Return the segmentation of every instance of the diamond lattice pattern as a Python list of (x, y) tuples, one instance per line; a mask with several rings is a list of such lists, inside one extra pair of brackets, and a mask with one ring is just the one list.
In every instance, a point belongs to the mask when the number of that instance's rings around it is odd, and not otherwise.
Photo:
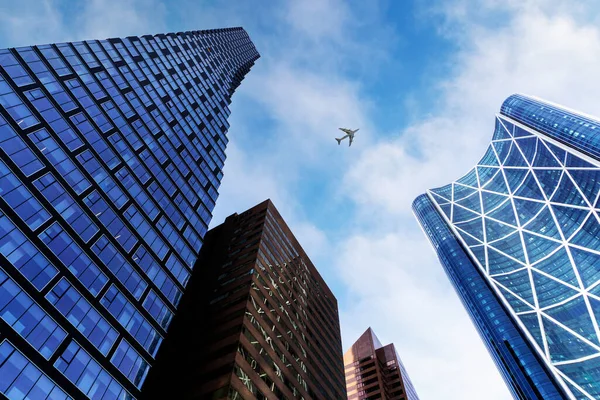
[(459, 180), (428, 192), (447, 219), (454, 227), (484, 273), (528, 331), (549, 364), (578, 398), (600, 398), (600, 334), (598, 327), (600, 320), (600, 168), (586, 161), (570, 150), (566, 151), (512, 120), (498, 115), (493, 140), (479, 164)]

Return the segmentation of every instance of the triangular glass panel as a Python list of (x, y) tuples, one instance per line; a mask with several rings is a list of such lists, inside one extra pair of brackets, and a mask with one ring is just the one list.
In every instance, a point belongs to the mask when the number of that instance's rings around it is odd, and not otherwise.
[(585, 287), (587, 288), (593, 285), (600, 280), (600, 255), (598, 254), (586, 251), (570, 246), (569, 249), (580, 277)]
[(524, 181), (529, 172), (527, 169), (521, 169), (505, 167), (504, 169), (506, 180), (511, 191), (511, 193), (515, 193)]
[(518, 198), (513, 198), (513, 202), (521, 225), (525, 225), (543, 208), (545, 203), (538, 202), (520, 199)]
[(541, 234), (545, 236), (555, 238), (558, 240), (561, 240), (559, 230), (555, 223), (552, 215), (548, 208), (549, 207), (544, 207), (540, 213), (527, 224), (523, 228), (532, 232)]
[(510, 226), (506, 224), (495, 221), (485, 217), (486, 238), (488, 243), (505, 237), (516, 231), (516, 227)]
[(580, 246), (585, 248), (596, 249), (600, 249), (600, 225), (592, 213), (587, 219), (580, 230), (569, 240), (569, 242)]
[(500, 169), (496, 167), (477, 167), (477, 172), (479, 176), (479, 186), (482, 187), (496, 175), (494, 174), (500, 173)]
[(598, 351), (594, 348), (568, 332), (545, 316), (542, 316), (543, 323), (552, 363), (577, 359), (597, 353)]
[(535, 340), (541, 350), (544, 351), (544, 346), (540, 327), (539, 323), (538, 314), (536, 313), (530, 313), (518, 315), (518, 317), (526, 327), (528, 331)]
[(514, 213), (514, 209), (510, 200), (503, 203), (503, 204), (496, 208), (487, 215), (492, 218), (496, 219), (511, 225), (517, 226), (517, 222)]
[(533, 134), (517, 126), (516, 125), (513, 132), (513, 136), (516, 137), (534, 136)]
[(570, 153), (567, 153), (567, 157), (566, 166), (568, 168), (576, 167), (583, 168), (598, 168), (598, 167), (586, 161), (581, 158)]
[(519, 167), (528, 167), (528, 165), (522, 155), (519, 149), (516, 145), (513, 144), (509, 153), (503, 164), (504, 166)]
[[(503, 239), (489, 244), (496, 249), (518, 260), (523, 263), (526, 262), (524, 253), (523, 246), (520, 235), (516, 230), (515, 232)], [(488, 239), (489, 242), (489, 236)]]
[[(556, 366), (560, 371), (572, 380), (583, 387), (589, 386), (591, 382), (600, 382), (600, 356), (580, 362), (564, 364)], [(600, 397), (600, 389), (590, 389), (593, 391), (585, 394), (583, 391), (566, 380), (562, 380), (577, 400), (587, 400), (591, 398), (596, 398)], [(586, 370), (585, 374), (580, 373), (582, 370)]]
[(527, 232), (523, 232), (524, 239), (529, 261), (532, 264), (551, 254), (556, 249), (561, 246), (561, 243), (550, 240), (543, 237), (534, 235)]
[(531, 287), (531, 283), (529, 278), (529, 274), (527, 270), (523, 269), (512, 273), (507, 275), (494, 276), (492, 279), (499, 283), (512, 292), (530, 304), (535, 304)]
[(467, 245), (468, 246), (481, 245), (483, 241), (484, 240), (479, 240), (476, 238), (464, 232), (460, 232), (460, 235)]
[(557, 146), (548, 142), (545, 142), (546, 145), (556, 157), (558, 159), (559, 163), (563, 165), (565, 164), (566, 152), (565, 150), (561, 149)]
[[(592, 294), (598, 297), (600, 297), (600, 285), (597, 285), (590, 289), (588, 289), (590, 294)], [(599, 322), (600, 324), (600, 321)]]
[(503, 296), (508, 302), (516, 314), (517, 313), (522, 312), (533, 311), (533, 307), (525, 303), (500, 286), (498, 287)]
[(600, 300), (596, 300), (595, 298), (588, 296), (588, 299), (593, 312), (597, 322), (600, 326)]
[(538, 143), (538, 139), (535, 137), (525, 137), (523, 138), (519, 138), (515, 140), (518, 146), (524, 154), (526, 160), (531, 164), (536, 153)]
[(477, 217), (481, 216), (477, 214), (464, 208), (457, 205), (454, 205), (454, 209), (452, 218), (452, 222), (454, 222), (454, 223), (467, 221)]
[(460, 183), (467, 186), (475, 187), (475, 188), (479, 187), (475, 170), (475, 167), (471, 170), (465, 175), (455, 182)]
[(476, 247), (470, 247), (470, 249), (473, 253), (479, 262), (484, 269), (486, 265), (485, 250), (484, 246), (478, 246)]
[(545, 170), (534, 169), (534, 172), (546, 196), (550, 197), (554, 192), (560, 181), (563, 171), (559, 169), (555, 169)]
[(498, 173), (486, 184), (485, 189), (491, 191), (496, 192), (502, 194), (509, 194), (509, 192), (504, 179), (504, 175), (502, 173)]
[(496, 250), (493, 247), (487, 246), (488, 258), (488, 266), (490, 275), (507, 273), (524, 267), (524, 265), (519, 263)]
[(535, 286), (539, 307), (543, 308), (551, 306), (578, 294), (579, 292), (542, 274), (532, 269), (532, 275)]
[(533, 167), (546, 167), (557, 168), (561, 167), (560, 163), (556, 159), (551, 151), (544, 145), (544, 140), (539, 141), (537, 148), (536, 155), (533, 162)]
[(503, 120), (501, 121), (497, 116), (496, 121), (494, 134), (492, 140), (512, 139), (512, 134), (511, 136), (512, 128), (511, 128), (510, 132), (506, 127)]
[(470, 221), (462, 223), (456, 223), (455, 225), (463, 230), (468, 233), (477, 238), (481, 238), (483, 242), (483, 232), (482, 219), (478, 217), (477, 219)]
[(521, 185), (514, 193), (515, 196), (524, 197), (529, 199), (544, 200), (544, 197), (540, 188), (535, 178), (534, 177), (532, 172), (528, 172), (526, 177)]
[(456, 201), (471, 195), (477, 192), (477, 189), (472, 188), (464, 186), (460, 184), (455, 183), (453, 184), (454, 188), (454, 195), (453, 200)]
[(583, 223), (587, 216), (590, 214), (591, 210), (587, 209), (580, 209), (567, 206), (551, 205), (551, 207), (562, 230), (564, 237), (568, 240)]
[(567, 170), (573, 180), (581, 190), (592, 206), (596, 200), (597, 195), (600, 188), (600, 170), (597, 169), (593, 170), (571, 170)]
[(481, 196), (483, 204), (483, 211), (487, 213), (491, 211), (499, 206), (503, 203), (509, 201), (508, 196), (499, 194), (482, 191)]
[[(598, 345), (598, 340), (589, 311), (582, 296), (578, 296), (568, 302), (552, 308), (542, 311), (570, 329), (594, 343)], [(571, 296), (557, 292), (558, 297), (552, 303), (557, 303)], [(572, 295), (578, 294), (576, 291), (571, 290)], [(536, 291), (538, 286), (536, 281)]]
[(460, 200), (456, 201), (456, 203), (475, 212), (480, 213), (481, 213), (481, 208), (480, 197), (478, 192), (475, 192), (475, 193), (467, 197)]
[(552, 203), (553, 202), (561, 203), (570, 205), (585, 206), (587, 205), (583, 197), (576, 188), (572, 181), (566, 172), (562, 177), (561, 181), (558, 188), (555, 192), (551, 199)]
[(450, 201), (432, 192), (428, 192), (432, 195), (434, 201), (439, 205), (446, 204), (450, 204)]
[(450, 204), (443, 204), (445, 205), (441, 205), (440, 207), (446, 216), (447, 218), (451, 218), (451, 213), (452, 205)]
[(562, 281), (570, 284), (578, 288), (579, 284), (569, 257), (565, 248), (562, 247), (554, 252), (551, 256), (532, 265), (536, 269), (546, 273)]
[(430, 193), (431, 192), (435, 194), (448, 201), (452, 201), (452, 184), (449, 184), (439, 188), (430, 189)]
[(492, 148), (492, 144), (487, 148), (486, 152), (478, 164), (484, 166), (499, 166), (499, 164), (495, 154)]
[(497, 142), (493, 142), (494, 149), (495, 149), (498, 155), (498, 159), (503, 165), (506, 158), (510, 152), (510, 148), (512, 147), (512, 141), (501, 141)]

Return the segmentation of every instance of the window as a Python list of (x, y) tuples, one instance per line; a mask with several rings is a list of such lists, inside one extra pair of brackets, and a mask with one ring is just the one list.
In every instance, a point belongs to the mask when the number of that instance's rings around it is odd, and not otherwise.
[(101, 303), (138, 342), (143, 348), (147, 350), (150, 355), (155, 355), (163, 338), (158, 333), (142, 315), (113, 284), (101, 299)]
[(90, 304), (68, 281), (66, 278), (62, 278), (45, 297), (61, 314), (67, 318), (72, 325), (91, 341), (90, 342), (103, 354), (107, 355), (110, 349), (118, 337), (118, 333)]
[(49, 45), (43, 45), (41, 46), (37, 46), (40, 51), (55, 71), (59, 76), (63, 76), (68, 75), (72, 73), (71, 69), (65, 64), (59, 56), (57, 52)]
[(44, 374), (9, 342), (6, 340), (0, 344), (0, 392), (10, 399), (17, 398), (59, 400), (71, 400), (59, 387)]
[(51, 137), (45, 128), (28, 135), (46, 158), (73, 189), (78, 195), (92, 185), (83, 175), (73, 162), (59, 146), (57, 142)]
[(52, 217), (32, 194), (10, 170), (4, 163), (0, 161), (0, 195), (5, 202), (16, 212), (23, 221), (25, 221), (31, 230), (35, 230), (43, 223)]
[(44, 167), (43, 163), (36, 156), (27, 145), (17, 134), (14, 129), (10, 126), (4, 118), (0, 115), (0, 147), (22, 171), (26, 176), (30, 175)]
[(104, 264), (117, 278), (138, 301), (148, 285), (137, 272), (133, 269), (132, 265), (128, 262), (114, 245), (107, 239), (105, 235), (103, 235), (93, 244), (92, 249), (94, 252), (101, 260)]
[(129, 252), (137, 242), (137, 239), (125, 225), (122, 220), (99, 194), (96, 190), (91, 193), (82, 200), (97, 217), (115, 239), (123, 248), (127, 252)]
[(111, 363), (117, 367), (138, 389), (140, 389), (146, 377), (150, 367), (147, 361), (145, 361), (133, 347), (124, 339), (122, 339), (117, 349), (111, 359)]
[(20, 64), (15, 57), (11, 54), (9, 50), (0, 50), (0, 64), (13, 81), (19, 86), (23, 86), (34, 83), (33, 79), (29, 75), (26, 71)]
[(54, 207), (83, 240), (87, 242), (94, 236), (99, 229), (85, 213), (83, 210), (56, 180), (52, 174), (49, 173), (34, 181), (34, 185), (42, 194)]
[(171, 310), (168, 307), (153, 290), (150, 290), (143, 303), (143, 306), (150, 314), (161, 327), (166, 330), (172, 320), (173, 314)]
[(91, 151), (86, 150), (75, 157), (82, 164), (85, 170), (89, 173), (111, 200), (117, 208), (121, 208), (127, 201), (127, 197), (123, 191), (119, 188), (111, 176), (107, 172), (105, 167), (100, 164)]
[(40, 291), (53, 277), (57, 275), (58, 271), (48, 260), (4, 214), (0, 211), (0, 254), (7, 258), (10, 263)]
[(115, 154), (108, 146), (105, 141), (91, 124), (87, 118), (83, 113), (77, 113), (69, 118), (79, 131), (90, 144), (109, 168), (111, 169), (120, 164), (119, 158)]
[(155, 230), (146, 220), (142, 214), (137, 209), (133, 204), (125, 211), (124, 215), (135, 229), (138, 233), (151, 248), (159, 258), (160, 260), (164, 260), (165, 257), (169, 250), (162, 239), (158, 235)]
[(145, 272), (148, 277), (160, 290), (171, 303), (175, 306), (179, 303), (182, 293), (174, 282), (164, 271), (147, 250), (144, 246), (140, 246), (136, 251), (133, 259)]
[(23, 129), (38, 124), (39, 122), (35, 116), (34, 117), (29, 109), (12, 89), (4, 79), (0, 75), (0, 105), (4, 107), (18, 125)]
[(83, 392), (87, 397), (99, 400), (108, 399), (133, 400), (134, 398), (76, 342), (72, 341), (64, 352), (56, 361), (54, 365), (60, 372)]
[(97, 295), (108, 279), (93, 262), (73, 240), (56, 221), (38, 236), (68, 269), (86, 287), (93, 296)]
[(66, 336), (66, 332), (49, 316), (0, 268), (0, 317), (19, 334), (28, 341), (30, 345), (36, 349), (44, 358), (49, 359)]

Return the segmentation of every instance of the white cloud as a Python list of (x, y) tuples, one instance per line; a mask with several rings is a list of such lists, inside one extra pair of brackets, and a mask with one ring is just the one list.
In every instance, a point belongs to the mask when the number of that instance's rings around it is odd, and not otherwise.
[(77, 12), (74, 20), (76, 29), (79, 37), (85, 39), (94, 39), (120, 37), (133, 35), (137, 36), (166, 32), (166, 6), (161, 0), (87, 0), (83, 8)]
[(83, 2), (67, 2), (59, 0), (22, 0), (16, 1), (2, 0), (0, 4), (0, 36), (4, 41), (3, 47), (29, 46), (33, 44), (41, 44), (94, 39), (103, 39), (111, 37), (122, 37), (130, 35), (141, 35), (160, 32), (165, 30), (166, 7), (161, 0), (91, 0)]

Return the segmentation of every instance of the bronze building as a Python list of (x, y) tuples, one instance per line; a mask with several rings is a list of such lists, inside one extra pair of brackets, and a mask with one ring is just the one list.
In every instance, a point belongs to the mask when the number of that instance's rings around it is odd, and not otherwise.
[(383, 346), (370, 327), (364, 333), (351, 347), (344, 355), (345, 374), (348, 399), (371, 400), (379, 399), (386, 400), (418, 400), (417, 394), (397, 352), (393, 344)]
[(142, 392), (146, 398), (175, 399), (306, 399), (346, 399), (337, 301), (270, 200), (266, 200), (245, 212), (229, 216), (223, 223), (208, 232), (185, 295), (157, 357), (157, 364), (151, 371)]

